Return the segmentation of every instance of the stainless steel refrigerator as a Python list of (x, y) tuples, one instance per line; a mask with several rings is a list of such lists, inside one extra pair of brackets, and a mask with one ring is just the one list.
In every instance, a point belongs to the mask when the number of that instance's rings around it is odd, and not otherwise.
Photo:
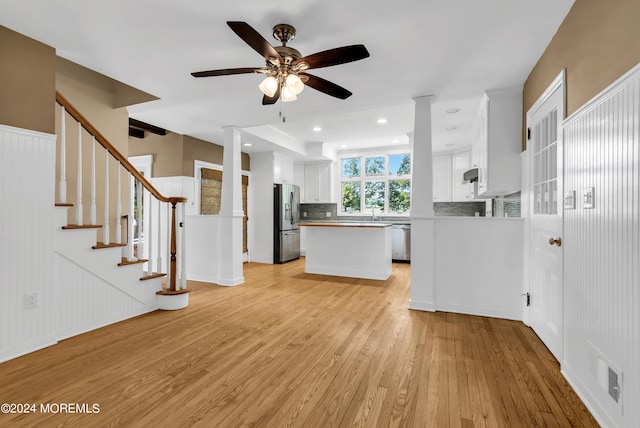
[(300, 241), (299, 218), (300, 189), (298, 186), (289, 184), (274, 184), (274, 263), (281, 263), (300, 258)]

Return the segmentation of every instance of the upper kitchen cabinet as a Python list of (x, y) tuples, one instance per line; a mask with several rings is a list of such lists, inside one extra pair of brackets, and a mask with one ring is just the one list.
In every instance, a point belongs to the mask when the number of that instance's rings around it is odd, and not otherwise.
[(470, 151), (465, 151), (451, 154), (437, 155), (433, 155), (433, 198), (434, 202), (452, 202), (468, 201), (474, 199), (474, 191), (473, 184), (463, 182), (463, 176), (464, 172), (470, 169)]
[(310, 203), (331, 203), (331, 163), (318, 163), (314, 164), (304, 164), (304, 181), (302, 194), (303, 202)]
[(294, 164), (293, 160), (285, 156), (276, 153), (274, 155), (274, 159), (273, 163), (274, 167), (274, 183), (278, 183), (280, 184), (284, 183), (293, 184), (295, 180), (294, 179)]
[(504, 195), (520, 191), (521, 183), (520, 158), (521, 146), (522, 112), (522, 87), (515, 88), (486, 91), (474, 129), (474, 141), (472, 147), (472, 168), (478, 168), (477, 198), (487, 198)]

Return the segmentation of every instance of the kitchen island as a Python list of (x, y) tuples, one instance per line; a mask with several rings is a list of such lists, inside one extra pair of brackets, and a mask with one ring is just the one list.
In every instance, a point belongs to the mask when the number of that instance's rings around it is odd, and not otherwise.
[(391, 237), (391, 223), (374, 222), (360, 223), (351, 222), (337, 223), (322, 223), (300, 223), (300, 227), (304, 227), (306, 231), (306, 257), (305, 272), (308, 273), (382, 280), (386, 280), (392, 272)]

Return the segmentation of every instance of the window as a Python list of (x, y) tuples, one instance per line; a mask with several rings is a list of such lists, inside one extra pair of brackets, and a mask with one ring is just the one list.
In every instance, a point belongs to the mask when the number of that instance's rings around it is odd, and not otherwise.
[(357, 214), (370, 213), (396, 215), (409, 214), (411, 190), (411, 159), (409, 154), (393, 154), (369, 156), (341, 158), (341, 214)]

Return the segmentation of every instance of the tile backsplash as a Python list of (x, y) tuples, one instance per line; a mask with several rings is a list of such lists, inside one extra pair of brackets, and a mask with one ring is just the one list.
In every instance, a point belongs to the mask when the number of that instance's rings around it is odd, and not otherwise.
[(435, 216), (475, 216), (477, 212), (479, 216), (485, 217), (486, 213), (486, 206), (484, 201), (479, 201), (477, 202), (434, 202), (434, 212)]
[[(337, 204), (333, 203), (314, 203), (310, 204), (300, 204), (300, 221), (311, 220), (317, 220), (336, 219), (337, 215)], [(328, 212), (330, 215), (326, 216)]]

